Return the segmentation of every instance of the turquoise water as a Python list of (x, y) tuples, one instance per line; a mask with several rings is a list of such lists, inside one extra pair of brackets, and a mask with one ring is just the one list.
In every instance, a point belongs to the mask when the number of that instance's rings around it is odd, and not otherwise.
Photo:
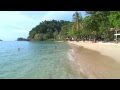
[[(63, 42), (23, 42), (19, 42), (15, 41), (11, 42), (10, 41), (8, 42), (0, 42), (0, 78), (3, 79), (59, 79), (82, 78), (76, 71), (72, 68), (71, 67), (68, 58), (68, 54), (69, 48), (67, 44)], [(20, 50), (17, 49), (20, 48)]]

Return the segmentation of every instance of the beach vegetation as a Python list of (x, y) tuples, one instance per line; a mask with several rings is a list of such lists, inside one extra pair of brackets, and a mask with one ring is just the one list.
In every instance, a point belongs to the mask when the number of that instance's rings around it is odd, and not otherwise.
[[(87, 16), (83, 18), (80, 12), (76, 11), (71, 17), (73, 18), (72, 22), (68, 21), (61, 20), (59, 21), (55, 20), (49, 21), (44, 21), (42, 22), (31, 30), (29, 33), (29, 35), (28, 39), (33, 40), (66, 40), (83, 40), (81, 41), (89, 40), (89, 41), (91, 40), (95, 42), (98, 41), (102, 41), (106, 42), (110, 41), (114, 41), (115, 35), (114, 37), (115, 31), (115, 30), (119, 30), (120, 26), (120, 12), (118, 11), (86, 11)], [(112, 30), (111, 32), (111, 28), (114, 28), (113, 32)]]

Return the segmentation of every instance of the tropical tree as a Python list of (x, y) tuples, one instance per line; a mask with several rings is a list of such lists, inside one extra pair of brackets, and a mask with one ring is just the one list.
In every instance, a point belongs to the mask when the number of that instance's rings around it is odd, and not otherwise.
[(58, 39), (58, 37), (61, 31), (62, 26), (66, 25), (72, 22), (68, 21), (63, 21), (65, 20), (56, 21), (58, 20), (53, 20), (51, 21), (44, 21), (42, 22), (31, 30), (29, 33), (29, 35), (28, 39), (33, 40), (41, 40), (54, 39)]
[(120, 11), (111, 11), (109, 17), (109, 21), (112, 28), (117, 28), (115, 29), (120, 28)]
[(73, 25), (74, 29), (76, 29), (78, 31), (80, 27), (81, 25), (82, 27), (82, 17), (80, 13), (76, 11), (73, 15), (73, 19), (74, 25), (73, 23), (74, 27)]

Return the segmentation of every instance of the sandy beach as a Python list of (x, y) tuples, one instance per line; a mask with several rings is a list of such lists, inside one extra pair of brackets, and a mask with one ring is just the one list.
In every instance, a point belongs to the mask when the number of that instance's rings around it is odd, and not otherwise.
[(78, 67), (80, 71), (81, 72), (90, 79), (116, 79), (120, 78), (120, 55), (119, 57), (120, 53), (120, 44), (106, 43), (97, 43), (85, 42), (81, 42), (71, 41), (69, 42), (68, 42), (70, 46), (71, 50), (70, 52), (71, 56), (75, 59), (71, 62), (74, 62)]
[(97, 43), (85, 42), (79, 41), (81, 42), (72, 41), (68, 43), (74, 44), (79, 46), (83, 46), (83, 47), (88, 49), (97, 51), (104, 55), (108, 56), (114, 59), (118, 62), (120, 62), (120, 44), (108, 43), (103, 43), (101, 42)]

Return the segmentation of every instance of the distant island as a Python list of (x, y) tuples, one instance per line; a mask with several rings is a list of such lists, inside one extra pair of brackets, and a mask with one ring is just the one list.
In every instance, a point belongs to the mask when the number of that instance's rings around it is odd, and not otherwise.
[(0, 39), (0, 41), (4, 41), (2, 40)]
[(16, 40), (18, 41), (29, 41), (29, 39), (26, 39), (21, 37)]

